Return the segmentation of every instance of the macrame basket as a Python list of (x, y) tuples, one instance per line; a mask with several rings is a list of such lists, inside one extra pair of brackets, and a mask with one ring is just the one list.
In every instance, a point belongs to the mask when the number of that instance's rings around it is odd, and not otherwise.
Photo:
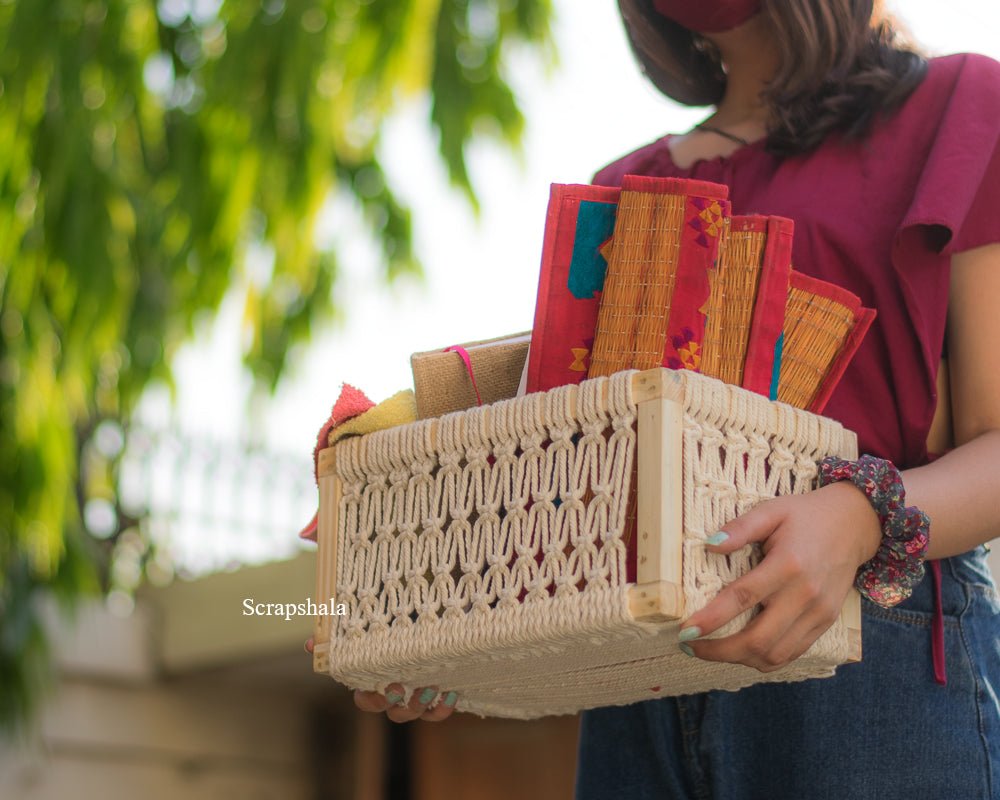
[[(457, 709), (487, 716), (530, 718), (714, 689), (736, 690), (754, 683), (830, 676), (837, 665), (860, 659), (860, 602), (853, 589), (838, 621), (800, 658), (781, 670), (765, 674), (743, 666), (701, 661), (678, 651), (677, 625), (760, 559), (759, 548), (749, 547), (727, 557), (707, 552), (703, 540), (765, 498), (808, 491), (816, 485), (817, 461), (827, 455), (856, 458), (856, 438), (838, 423), (697, 374), (660, 368), (643, 372), (628, 371), (343, 441), (319, 454), (320, 501), (317, 603), (334, 601), (346, 612), (316, 619), (314, 668), (355, 689), (378, 690), (397, 680), (409, 689), (433, 685), (459, 694)], [(751, 610), (715, 635), (727, 635), (743, 627), (755, 613)]]

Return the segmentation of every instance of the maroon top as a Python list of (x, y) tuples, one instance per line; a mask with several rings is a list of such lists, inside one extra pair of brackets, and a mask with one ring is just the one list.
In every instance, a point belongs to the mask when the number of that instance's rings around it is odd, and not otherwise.
[(810, 154), (782, 159), (768, 154), (760, 141), (741, 148), (729, 157), (698, 161), (686, 170), (672, 163), (665, 136), (602, 169), (594, 178), (596, 184), (619, 185), (624, 174), (687, 177), (729, 184), (733, 214), (775, 214), (795, 220), (793, 263), (797, 270), (837, 284), (857, 294), (866, 306), (877, 308), (878, 317), (823, 413), (859, 433), (859, 451), (890, 459), (903, 469), (927, 461), (926, 441), (936, 405), (936, 377), (944, 341), (951, 254), (1000, 240), (1000, 63), (981, 55), (962, 54), (932, 59), (926, 78), (896, 113), (878, 123), (864, 142), (844, 143), (835, 135)]

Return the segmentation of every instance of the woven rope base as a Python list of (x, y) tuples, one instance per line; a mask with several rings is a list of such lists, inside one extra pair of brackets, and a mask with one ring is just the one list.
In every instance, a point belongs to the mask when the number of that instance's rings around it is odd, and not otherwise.
[[(397, 680), (410, 688), (433, 685), (459, 693), (458, 709), (484, 715), (529, 718), (712, 689), (735, 690), (761, 681), (788, 681), (831, 675), (835, 666), (858, 657), (860, 620), (856, 595), (850, 599), (840, 620), (791, 666), (766, 675), (742, 666), (707, 663), (684, 656), (677, 648), (677, 624), (758, 561), (760, 552), (751, 546), (727, 557), (706, 552), (704, 539), (764, 498), (807, 491), (815, 485), (816, 461), (826, 455), (855, 456), (855, 436), (833, 422), (694, 373), (661, 370), (622, 373), (348, 440), (321, 453), (318, 598), (335, 597), (348, 613), (317, 619), (315, 667), (353, 688), (380, 689)], [(638, 472), (638, 526), (628, 525), (629, 485)], [(727, 635), (747, 624), (750, 611), (715, 635)]]

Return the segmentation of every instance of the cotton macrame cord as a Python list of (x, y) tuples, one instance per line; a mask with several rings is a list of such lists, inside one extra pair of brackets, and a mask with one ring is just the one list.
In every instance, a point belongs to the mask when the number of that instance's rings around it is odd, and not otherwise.
[[(715, 688), (734, 690), (760, 681), (789, 681), (827, 675), (848, 656), (847, 632), (839, 621), (791, 666), (766, 675), (742, 666), (693, 660), (677, 651), (677, 623), (636, 623), (629, 611), (625, 540), (627, 500), (637, 445), (631, 371), (343, 441), (336, 449), (336, 468), (343, 486), (338, 521), (336, 601), (347, 605), (347, 615), (333, 617), (329, 654), (330, 674), (353, 688), (380, 689), (393, 680), (410, 687), (436, 684), (459, 693), (459, 709), (479, 714), (528, 718)], [(853, 436), (835, 423), (693, 373), (684, 373), (684, 591), (688, 612), (704, 606), (724, 585), (744, 573), (760, 558), (753, 547), (725, 557), (706, 551), (703, 540), (730, 519), (767, 497), (806, 491), (815, 485), (817, 460), (827, 454), (853, 455)], [(717, 635), (740, 628), (752, 616), (750, 611)]]

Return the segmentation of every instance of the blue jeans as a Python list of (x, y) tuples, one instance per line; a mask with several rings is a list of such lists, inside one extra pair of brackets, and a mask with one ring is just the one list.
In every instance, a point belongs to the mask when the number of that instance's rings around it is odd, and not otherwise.
[(598, 709), (583, 713), (580, 735), (576, 800), (644, 800), (978, 800), (1000, 800), (1000, 601), (985, 561), (985, 547), (942, 562), (942, 596), (945, 620), (946, 687), (935, 683), (931, 653), (931, 624), (935, 602), (930, 571), (911, 598), (890, 611), (863, 602), (863, 662), (839, 668), (835, 677), (788, 684), (757, 685), (735, 693), (725, 692), (652, 700), (630, 706)]

